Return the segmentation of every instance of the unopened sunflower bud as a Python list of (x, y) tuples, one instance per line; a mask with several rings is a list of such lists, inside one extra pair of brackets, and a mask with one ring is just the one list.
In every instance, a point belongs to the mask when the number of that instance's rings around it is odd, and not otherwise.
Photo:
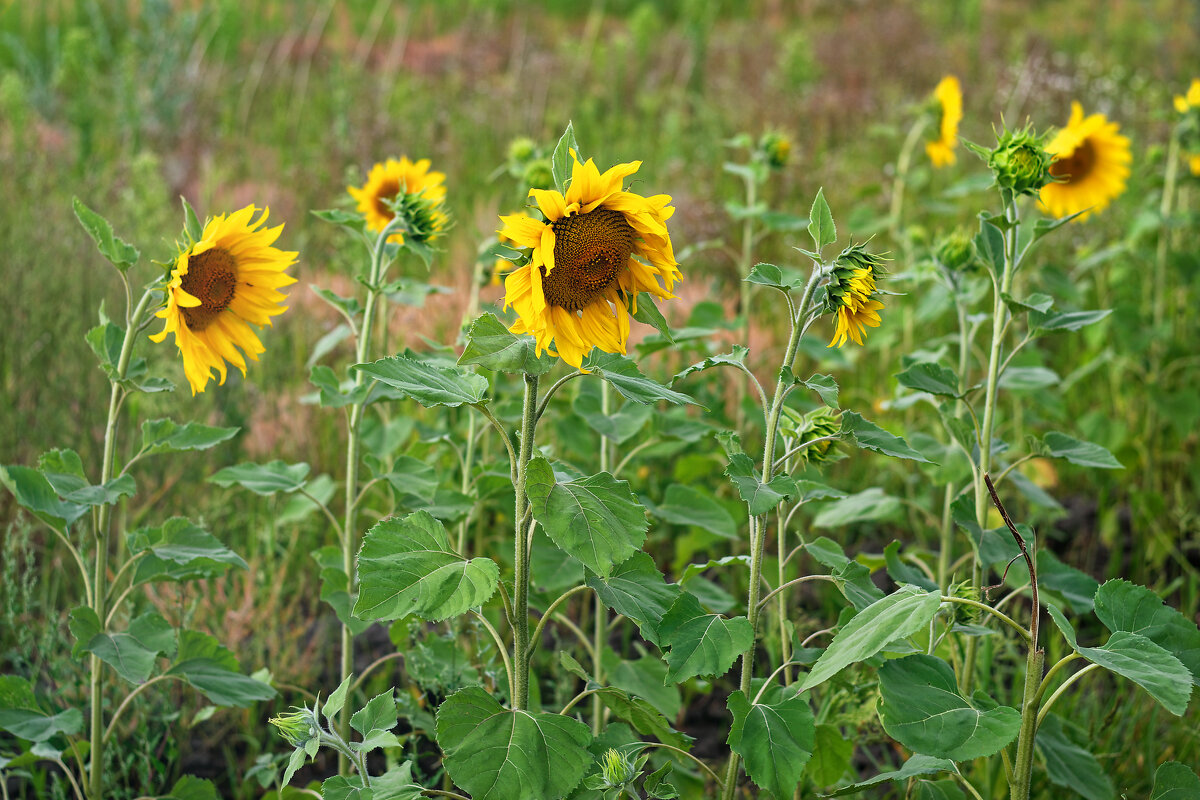
[(800, 444), (808, 444), (801, 452), (802, 457), (810, 463), (817, 464), (828, 462), (833, 458), (836, 440), (828, 437), (835, 436), (841, 429), (841, 412), (828, 407), (822, 406), (804, 415), (797, 436)]
[(529, 163), (524, 170), (522, 178), (529, 188), (536, 189), (550, 189), (554, 187), (554, 179), (550, 162), (545, 159), (538, 159)]
[(954, 271), (964, 270), (969, 267), (974, 259), (971, 237), (962, 230), (956, 230), (951, 234), (941, 237), (935, 247), (934, 255), (938, 263), (947, 270)]
[(763, 134), (758, 145), (760, 151), (765, 161), (770, 168), (777, 170), (783, 169), (790, 162), (792, 146), (792, 141), (786, 134), (771, 131)]
[(613, 788), (626, 786), (637, 777), (637, 770), (632, 761), (615, 749), (609, 748), (601, 758), (601, 776), (606, 785)]
[(320, 734), (319, 721), (313, 711), (304, 707), (294, 708), (290, 711), (269, 719), (269, 723), (276, 728), (279, 734), (295, 748), (303, 748), (312, 741), (319, 738)]
[(510, 142), (507, 153), (508, 160), (513, 163), (522, 164), (532, 158), (536, 152), (536, 143), (531, 139), (527, 137), (518, 137)]
[[(981, 611), (976, 607), (961, 603), (952, 603), (955, 624), (971, 624), (978, 621)], [(968, 581), (950, 585), (949, 596), (980, 602), (980, 590)]]
[(394, 208), (396, 216), (402, 220), (404, 225), (402, 231), (406, 239), (422, 244), (427, 244), (446, 230), (449, 225), (449, 218), (444, 208), (444, 197), (421, 192), (412, 193), (400, 193), (391, 202)]
[(1035, 134), (1029, 125), (1019, 131), (1003, 130), (998, 138), (998, 143), (988, 157), (988, 164), (998, 185), (1015, 193), (1033, 195), (1053, 180), (1050, 170), (1052, 157), (1046, 150), (1046, 136)]

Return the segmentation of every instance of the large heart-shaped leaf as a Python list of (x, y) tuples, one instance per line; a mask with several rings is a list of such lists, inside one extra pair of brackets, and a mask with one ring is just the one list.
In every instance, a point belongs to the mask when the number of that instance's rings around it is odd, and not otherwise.
[(739, 689), (728, 697), (728, 707), (734, 719), (728, 737), (729, 746), (745, 761), (746, 772), (754, 783), (779, 798), (791, 797), (798, 784), (815, 747), (815, 719), (806, 697), (796, 696), (771, 702), (752, 702)]
[(593, 588), (602, 602), (610, 609), (629, 618), (638, 624), (643, 637), (654, 644), (662, 646), (659, 629), (664, 616), (683, 592), (676, 584), (669, 583), (657, 568), (651, 556), (643, 552), (638, 552), (613, 570), (612, 574), (605, 579), (592, 574), (587, 577), (587, 585)]
[(436, 738), (445, 753), (444, 764), (452, 780), (476, 800), (555, 800), (566, 795), (581, 781), (593, 760), (587, 748), (592, 739), (589, 728), (569, 716), (505, 709), (481, 687), (470, 687), (454, 693), (439, 707), (436, 717)]
[(133, 620), (127, 631), (110, 633), (104, 630), (94, 610), (87, 607), (79, 607), (71, 612), (69, 626), (77, 641), (73, 653), (90, 652), (112, 667), (124, 679), (134, 684), (146, 681), (153, 669), (159, 654), (173, 655), (176, 645), (176, 634), (169, 622), (156, 612), (148, 612)]
[(496, 591), (500, 571), (495, 561), (485, 557), (467, 559), (454, 551), (444, 526), (427, 512), (420, 511), (403, 518), (383, 520), (368, 531), (358, 557), (360, 585), (354, 615), (364, 619), (397, 619), (412, 614), (434, 621), (458, 615), (487, 601)]
[(1107, 581), (1095, 592), (1094, 609), (1096, 615), (1112, 632), (1123, 631), (1142, 635), (1177, 657), (1191, 672), (1193, 685), (1200, 685), (1200, 630), (1194, 622), (1184, 617), (1180, 612), (1165, 605), (1157, 595), (1147, 588), (1120, 579)]
[(681, 682), (695, 676), (721, 676), (727, 672), (736, 658), (750, 647), (754, 638), (754, 631), (747, 618), (741, 616), (730, 618), (717, 614), (706, 614), (694, 596), (684, 592), (663, 618), (659, 630), (661, 645), (671, 648), (665, 657), (669, 668), (667, 680), (671, 682)]

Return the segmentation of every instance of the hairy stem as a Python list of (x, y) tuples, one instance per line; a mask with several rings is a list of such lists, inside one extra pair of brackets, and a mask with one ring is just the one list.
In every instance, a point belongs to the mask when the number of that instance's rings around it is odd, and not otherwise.
[(536, 423), (535, 416), (537, 405), (538, 377), (526, 374), (525, 379), (524, 397), (518, 459), (516, 470), (514, 521), (515, 568), (513, 608), (515, 690), (512, 703), (514, 709), (523, 710), (527, 707), (530, 677), (529, 622), (528, 597), (530, 576), (529, 571), (530, 546), (525, 526), (525, 521), (528, 502), (526, 490), (527, 466), (533, 451), (533, 443)]

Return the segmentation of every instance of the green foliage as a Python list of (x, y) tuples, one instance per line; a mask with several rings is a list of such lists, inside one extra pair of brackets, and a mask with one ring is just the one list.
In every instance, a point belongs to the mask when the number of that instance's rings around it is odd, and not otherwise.
[(745, 760), (747, 773), (756, 785), (780, 798), (793, 794), (815, 747), (815, 721), (807, 698), (799, 695), (778, 699), (773, 702), (751, 702), (739, 690), (730, 695), (728, 702), (733, 721), (728, 740), (730, 747)]

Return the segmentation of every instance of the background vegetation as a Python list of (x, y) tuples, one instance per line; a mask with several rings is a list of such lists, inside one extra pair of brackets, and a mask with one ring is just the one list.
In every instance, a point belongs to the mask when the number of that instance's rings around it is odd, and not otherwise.
[[(1062, 394), (1012, 393), (1006, 414), (1032, 425), (1061, 426), (1110, 449), (1127, 469), (1110, 473), (1034, 461), (1021, 511), (1061, 560), (1099, 579), (1120, 576), (1149, 585), (1192, 619), (1200, 609), (1200, 517), (1196, 511), (1197, 360), (1195, 179), (1185, 177), (1170, 235), (1167, 285), (1150, 281), (1173, 96), (1184, 91), (1200, 58), (1200, 7), (1185, 0), (1110, 0), (1101, 14), (1084, 2), (732, 2), (728, 0), (544, 2), (300, 2), (47, 0), (11, 3), (0, 15), (0, 277), (8, 326), (0, 342), (0, 463), (32, 463), (42, 450), (68, 442), (93, 462), (102, 439), (105, 378), (82, 343), (99, 297), (117, 303), (116, 287), (72, 213), (73, 194), (104, 210), (122, 236), (164, 260), (179, 229), (178, 195), (210, 215), (257, 202), (287, 224), (280, 246), (301, 251), (290, 311), (265, 336), (265, 360), (218, 392), (136, 396), (138, 416), (177, 411), (184, 418), (244, 429), (236, 442), (176, 463), (125, 510), (133, 525), (148, 509), (200, 518), (252, 566), (197, 590), (151, 597), (221, 635), (249, 668), (267, 665), (280, 684), (332, 688), (338, 670), (325, 646), (337, 637), (336, 619), (316, 598), (317, 567), (307, 554), (328, 540), (317, 519), (242, 493), (193, 488), (220, 466), (248, 459), (307, 461), (316, 473), (337, 471), (342, 447), (339, 420), (306, 403), (308, 367), (339, 320), (306, 287), (349, 285), (359, 254), (307, 210), (346, 203), (345, 187), (386, 156), (428, 157), (444, 173), (456, 225), (430, 279), (447, 290), (396, 312), (387, 325), (391, 349), (454, 342), (467, 307), (477, 253), (522, 198), (511, 179), (495, 176), (512, 138), (527, 136), (551, 145), (570, 118), (587, 152), (603, 163), (642, 159), (639, 182), (675, 198), (672, 232), (686, 278), (678, 301), (662, 307), (673, 323), (713, 328), (712, 352), (727, 351), (739, 293), (735, 262), (740, 227), (724, 206), (742, 190), (721, 163), (745, 156), (725, 143), (736, 133), (780, 129), (794, 138), (793, 163), (765, 189), (772, 208), (801, 215), (821, 185), (845, 229), (893, 252), (894, 296), (865, 349), (806, 352), (812, 371), (838, 371), (845, 407), (873, 410), (875, 422), (916, 442), (931, 422), (893, 403), (902, 355), (936, 343), (954, 322), (921, 254), (943, 233), (974, 227), (974, 210), (991, 203), (985, 166), (961, 148), (957, 166), (933, 173), (922, 158), (909, 177), (905, 233), (895, 238), (885, 224), (895, 160), (915, 109), (943, 74), (959, 75), (966, 95), (962, 136), (986, 143), (995, 124), (1032, 119), (1039, 129), (1065, 122), (1073, 98), (1119, 122), (1135, 151), (1129, 190), (1107, 212), (1060, 235), (1027, 281), (1079, 309), (1114, 308), (1113, 316), (1079, 335), (1042, 341), (1026, 365), (1052, 365), (1066, 383)], [(63, 691), (85, 691), (84, 668), (61, 657), (70, 650), (60, 552), (19, 513), (7, 493), (0, 497), (0, 671), (44, 675)], [(144, 698), (138, 733), (119, 751), (132, 784), (183, 771), (215, 778), (231, 798), (257, 796), (243, 777), (260, 752), (282, 750), (265, 729), (269, 708), (198, 715), (200, 700), (183, 692)], [(1168, 718), (1134, 687), (1096, 679), (1065, 713), (1090, 732), (1095, 751), (1131, 796), (1146, 796), (1153, 769), (1163, 758), (1200, 762), (1195, 720)], [(891, 522), (836, 531), (847, 551), (878, 553), (891, 539), (919, 543), (933, 537), (920, 509), (941, 510), (923, 474), (905, 462), (853, 458), (832, 467), (828, 482), (847, 490), (877, 484), (914, 505)], [(718, 481), (721, 468), (662, 454), (638, 491), (657, 499), (666, 481)], [(660, 528), (654, 546), (661, 563), (682, 563), (707, 546), (693, 531)], [(724, 704), (701, 696), (679, 713), (702, 758), (709, 715), (724, 715)], [(768, 374), (787, 332), (767, 326), (751, 331), (751, 364)], [(795, 236), (776, 231), (756, 251), (761, 260), (790, 263)], [(666, 376), (690, 355), (663, 351), (643, 369)], [(1154, 325), (1154, 292), (1163, 292), (1166, 314)], [(483, 302), (495, 301), (501, 290), (484, 286)], [(172, 347), (151, 356), (173, 363)]]

